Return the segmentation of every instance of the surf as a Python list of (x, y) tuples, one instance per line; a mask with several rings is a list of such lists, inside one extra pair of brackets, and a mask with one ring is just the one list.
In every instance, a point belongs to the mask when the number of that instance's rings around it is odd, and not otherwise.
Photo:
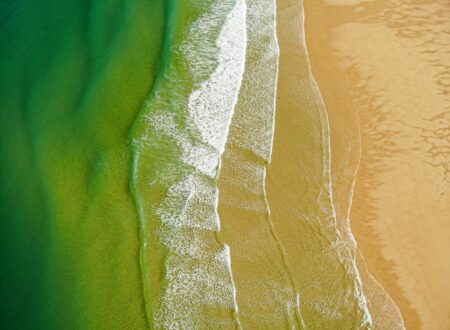
[[(165, 73), (161, 87), (147, 103), (140, 136), (134, 139), (136, 150), (134, 179), (148, 191), (136, 190), (144, 209), (141, 216), (143, 239), (140, 256), (147, 262), (142, 263), (147, 288), (160, 287), (157, 292), (148, 289), (149, 299), (152, 305), (147, 308), (149, 316), (155, 326), (169, 329), (203, 327), (221, 327), (240, 326), (228, 248), (216, 237), (221, 223), (217, 211), (217, 176), (223, 151), (242, 78), (246, 45), (245, 18), (246, 7), (243, 0), (211, 2), (188, 27), (185, 36), (178, 46), (173, 46), (174, 62)], [(143, 154), (159, 154), (153, 163), (157, 162), (156, 172), (144, 170), (147, 165)], [(156, 191), (160, 191), (158, 200), (143, 200), (142, 196)], [(150, 256), (151, 244), (161, 252), (158, 257)], [(177, 71), (177, 63), (183, 63), (186, 72)], [(154, 276), (158, 278), (164, 272), (164, 281), (150, 280)]]

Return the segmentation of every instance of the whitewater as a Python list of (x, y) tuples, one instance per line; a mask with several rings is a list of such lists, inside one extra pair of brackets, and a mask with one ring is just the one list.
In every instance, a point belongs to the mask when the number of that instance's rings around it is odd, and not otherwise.
[[(173, 164), (173, 172), (160, 173), (147, 181), (148, 185), (167, 187), (165, 196), (157, 203), (149, 204), (141, 200), (142, 206), (147, 204), (151, 217), (145, 217), (145, 210), (141, 215), (141, 232), (143, 244), (141, 250), (141, 264), (146, 297), (148, 318), (156, 328), (172, 329), (187, 328), (221, 328), (240, 327), (235, 289), (233, 281), (229, 248), (219, 241), (216, 234), (221, 229), (217, 209), (218, 190), (215, 183), (220, 166), (220, 161), (243, 74), (246, 44), (246, 7), (243, 0), (235, 1), (217, 1), (208, 6), (203, 13), (189, 26), (186, 36), (175, 52), (178, 57), (186, 66), (192, 79), (194, 89), (186, 93), (177, 86), (183, 85), (183, 77), (177, 74), (176, 69), (166, 71), (161, 87), (149, 101), (144, 119), (146, 125), (140, 138), (135, 140), (137, 148), (135, 164), (140, 163), (142, 153), (164, 148), (164, 140), (159, 144), (154, 141), (163, 138), (177, 150), (177, 155), (167, 161)], [(164, 282), (159, 293), (155, 296), (151, 289), (152, 270), (147, 274), (148, 269), (154, 268), (147, 243), (151, 239), (164, 248), (161, 267), (156, 273), (164, 273)], [(143, 180), (137, 165), (135, 172), (136, 180)], [(174, 104), (174, 100), (178, 101), (178, 109), (167, 107)], [(181, 124), (176, 118), (184, 115)], [(149, 220), (156, 224), (148, 225)]]
[[(306, 252), (296, 248), (280, 234), (280, 219), (272, 215), (270, 199), (267, 192), (268, 170), (273, 155), (278, 88), (280, 47), (277, 35), (277, 8), (274, 0), (212, 1), (200, 6), (201, 12), (187, 27), (181, 36), (169, 29), (170, 40), (182, 40), (165, 49), (170, 54), (151, 94), (147, 100), (134, 129), (132, 179), (131, 188), (139, 215), (140, 239), (140, 263), (147, 318), (150, 327), (169, 329), (228, 329), (259, 325), (275, 328), (307, 329), (317, 325), (350, 324), (359, 329), (378, 328), (374, 324), (356, 260), (357, 250), (346, 219), (338, 221), (334, 208), (331, 181), (330, 134), (326, 109), (310, 67), (304, 33), (304, 14), (302, 10), (294, 25), (300, 28), (295, 36), (300, 41), (306, 75), (300, 83), (306, 102), (298, 106), (315, 105), (310, 109), (319, 120), (322, 159), (320, 192), (317, 197), (318, 209), (303, 215), (321, 236), (307, 239), (319, 241), (317, 251)], [(238, 239), (227, 236), (231, 224), (228, 213), (222, 216), (221, 207), (240, 215), (238, 219), (241, 223), (253, 224), (261, 234)], [(298, 270), (310, 259), (321, 263), (320, 269)], [(298, 221), (294, 226), (300, 235), (304, 224)], [(329, 282), (330, 276), (345, 277), (336, 279), (337, 285)], [(336, 275), (321, 276), (324, 270)], [(232, 229), (238, 234), (240, 224)], [(338, 291), (327, 292), (329, 287)]]

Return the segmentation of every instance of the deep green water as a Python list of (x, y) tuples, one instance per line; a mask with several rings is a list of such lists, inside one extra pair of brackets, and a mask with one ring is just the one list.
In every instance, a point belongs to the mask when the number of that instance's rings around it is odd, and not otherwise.
[(0, 51), (1, 73), (1, 166), (1, 216), (0, 246), (1, 260), (1, 328), (6, 329), (146, 328), (146, 322), (140, 277), (138, 223), (129, 185), (131, 154), (130, 133), (136, 117), (152, 88), (162, 61), (168, 4), (164, 0), (147, 1), (71, 1), (1, 1), (1, 47)]

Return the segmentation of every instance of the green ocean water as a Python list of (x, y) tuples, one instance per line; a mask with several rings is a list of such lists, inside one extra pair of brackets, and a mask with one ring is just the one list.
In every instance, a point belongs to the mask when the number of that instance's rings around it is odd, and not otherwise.
[(129, 185), (131, 155), (130, 140), (131, 129), (144, 100), (149, 95), (164, 59), (163, 47), (170, 1), (23, 1), (2, 1), (1, 6), (1, 140), (1, 216), (0, 252), (1, 256), (1, 327), (5, 329), (128, 328), (138, 329), (147, 327), (140, 279), (138, 221)]

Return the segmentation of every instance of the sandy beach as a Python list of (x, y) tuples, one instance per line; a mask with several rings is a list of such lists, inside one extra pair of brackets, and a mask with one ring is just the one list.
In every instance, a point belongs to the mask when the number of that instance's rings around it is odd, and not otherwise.
[(308, 0), (305, 5), (306, 17), (306, 38), (313, 71), (326, 104), (331, 126), (333, 187), (338, 199), (352, 191), (351, 185), (341, 183), (352, 175), (356, 175), (350, 215), (351, 227), (368, 268), (399, 307), (408, 329), (446, 329), (450, 327), (450, 291), (448, 253), (450, 249), (450, 227), (448, 216), (450, 211), (449, 178), (449, 142), (448, 138), (449, 116), (449, 61), (450, 49), (448, 41), (449, 21), (449, 4), (445, 1), (322, 1)]

